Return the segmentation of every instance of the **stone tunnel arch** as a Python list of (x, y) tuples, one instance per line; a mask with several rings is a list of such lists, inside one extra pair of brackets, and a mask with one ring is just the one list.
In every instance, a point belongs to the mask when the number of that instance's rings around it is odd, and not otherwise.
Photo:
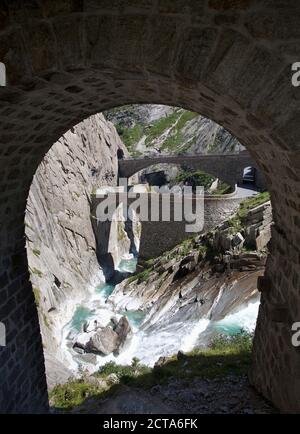
[(243, 184), (255, 184), (256, 178), (256, 168), (252, 166), (248, 166), (243, 169), (243, 176), (242, 180)]
[(117, 159), (119, 160), (124, 158), (124, 151), (122, 149), (118, 149), (117, 152)]
[(271, 195), (275, 222), (265, 276), (259, 285), (263, 292), (255, 337), (251, 378), (254, 385), (279, 408), (286, 411), (300, 411), (300, 373), (299, 354), (291, 344), (291, 324), (300, 319), (299, 273), (300, 213), (299, 90), (290, 84), (290, 64), (300, 57), (299, 31), (300, 9), (297, 2), (277, 3), (243, 0), (232, 2), (217, 0), (187, 2), (183, 8), (181, 1), (164, 2), (146, 1), (63, 1), (58, 4), (18, 1), (14, 0), (1, 7), (2, 16), (0, 38), (2, 59), (7, 71), (7, 87), (0, 87), (0, 163), (1, 169), (0, 192), (1, 197), (0, 262), (0, 319), (6, 326), (6, 346), (0, 348), (0, 411), (5, 412), (42, 412), (48, 408), (42, 347), (36, 310), (29, 278), (24, 235), (24, 214), (31, 181), (37, 166), (53, 143), (72, 126), (92, 114), (110, 108), (130, 103), (159, 103), (178, 106), (200, 113), (225, 127), (245, 145), (265, 175)]

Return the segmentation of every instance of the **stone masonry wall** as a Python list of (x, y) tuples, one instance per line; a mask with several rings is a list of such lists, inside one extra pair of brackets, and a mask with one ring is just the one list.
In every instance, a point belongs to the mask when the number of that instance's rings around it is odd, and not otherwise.
[[(141, 228), (139, 254), (139, 260), (145, 260), (157, 257), (169, 250), (179, 243), (191, 236), (195, 235), (195, 232), (187, 232), (186, 227), (191, 222), (181, 221), (174, 221), (174, 215), (175, 201), (171, 196), (170, 207), (170, 221), (163, 221), (162, 216), (162, 210), (164, 206), (162, 199), (162, 195), (158, 195), (157, 207), (158, 215), (158, 221), (151, 221), (152, 210), (151, 206), (151, 197), (156, 196), (146, 194), (146, 201), (148, 201), (148, 213), (149, 221), (140, 221)], [(237, 211), (240, 202), (244, 199), (231, 197), (224, 198), (218, 197), (205, 197), (203, 203), (203, 210), (202, 207), (202, 202), (198, 201), (201, 208), (204, 224), (203, 228), (200, 232), (210, 230), (226, 220)], [(108, 244), (104, 242), (105, 234), (110, 233), (112, 225), (108, 221), (103, 222), (97, 221), (97, 206), (104, 200), (93, 195), (92, 200), (91, 211), (93, 218), (97, 224), (95, 224), (99, 249), (102, 244), (102, 249), (101, 254), (104, 255), (110, 251)], [(183, 211), (188, 210), (187, 206), (183, 200)], [(128, 199), (128, 205), (135, 201), (135, 199)], [(193, 200), (193, 213), (195, 213), (195, 200)], [(157, 203), (153, 199), (153, 204)]]

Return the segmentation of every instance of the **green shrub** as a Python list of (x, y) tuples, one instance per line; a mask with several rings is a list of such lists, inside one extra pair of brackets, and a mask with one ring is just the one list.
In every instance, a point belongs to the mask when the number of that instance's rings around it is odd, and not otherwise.
[(133, 375), (133, 370), (131, 366), (127, 365), (118, 365), (113, 361), (109, 361), (111, 362), (108, 362), (104, 365), (100, 367), (97, 376), (102, 376), (106, 377), (110, 375), (111, 374), (115, 374), (119, 377), (121, 377), (125, 375), (128, 376)]
[(140, 359), (136, 357), (133, 357), (131, 365), (133, 369), (138, 369), (140, 364)]
[(70, 410), (75, 407), (81, 404), (88, 398), (92, 397), (94, 398), (98, 396), (103, 390), (100, 389), (98, 385), (92, 384), (87, 382), (83, 380), (73, 380), (63, 385), (58, 385), (53, 388), (49, 395), (51, 401), (51, 405), (57, 408)]
[(127, 384), (131, 381), (129, 380), (138, 376), (151, 372), (151, 368), (141, 364), (138, 358), (134, 357), (132, 361), (131, 365), (118, 365), (113, 361), (107, 362), (104, 366), (100, 367), (98, 372), (94, 374), (97, 377), (103, 377), (105, 378), (112, 374), (118, 375), (117, 376), (122, 383)]
[(204, 257), (206, 254), (208, 249), (206, 245), (203, 244), (199, 246), (198, 250), (200, 254), (200, 257), (203, 258), (204, 258)]
[(253, 336), (251, 333), (241, 330), (241, 332), (237, 334), (231, 336), (220, 334), (213, 338), (209, 345), (212, 350), (217, 350), (233, 352), (237, 351), (240, 352), (250, 352), (252, 348), (252, 344)]
[(189, 185), (193, 187), (194, 188), (197, 186), (203, 186), (205, 190), (207, 190), (215, 179), (215, 177), (204, 172), (199, 170), (197, 171), (191, 171), (187, 169), (182, 169), (175, 179), (175, 184), (179, 184), (181, 183)]

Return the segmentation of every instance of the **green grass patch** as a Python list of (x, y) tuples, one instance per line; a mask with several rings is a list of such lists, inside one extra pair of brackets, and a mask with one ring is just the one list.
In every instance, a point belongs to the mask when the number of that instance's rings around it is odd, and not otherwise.
[[(132, 157), (137, 157), (143, 154), (135, 149), (137, 143), (145, 136), (145, 144), (147, 147), (151, 147), (154, 141), (161, 136), (165, 131), (170, 130), (165, 141), (162, 143), (161, 148), (167, 150), (184, 151), (190, 148), (191, 143), (185, 144), (183, 142), (183, 138), (182, 131), (187, 123), (199, 115), (193, 112), (178, 108), (170, 113), (154, 121), (149, 125), (145, 125), (137, 120), (137, 122), (131, 127), (126, 126), (122, 119), (118, 120), (115, 126), (120, 137), (126, 146), (129, 152)], [(126, 111), (128, 116), (132, 112), (133, 106), (131, 105), (127, 105), (121, 108)], [(108, 117), (120, 111), (114, 109), (109, 111)]]
[(116, 128), (119, 135), (123, 142), (124, 143), (131, 154), (134, 152), (136, 153), (133, 148), (139, 141), (143, 136), (144, 134), (144, 127), (140, 124), (136, 123), (132, 128), (127, 128), (119, 124)]
[(172, 127), (181, 115), (181, 111), (182, 110), (178, 109), (168, 115), (161, 118), (153, 122), (153, 124), (147, 128), (147, 136), (145, 142), (145, 144), (149, 146), (152, 142), (163, 134), (163, 132)]
[(138, 277), (137, 273), (136, 275), (131, 276), (127, 279), (127, 283), (129, 284), (135, 281), (137, 281)]
[(241, 202), (240, 207), (238, 214), (241, 219), (247, 216), (249, 210), (250, 210), (270, 200), (270, 195), (268, 191), (267, 191), (259, 193), (255, 196), (245, 200), (245, 201)]
[(100, 389), (99, 386), (88, 382), (82, 379), (77, 380), (72, 380), (65, 384), (55, 386), (50, 393), (49, 396), (52, 406), (61, 409), (70, 410), (77, 406), (81, 404), (87, 399), (92, 397), (96, 398), (102, 394), (104, 389)]
[(178, 121), (176, 125), (176, 128), (179, 130), (183, 129), (185, 127), (186, 123), (192, 120), (198, 116), (199, 116), (197, 113), (189, 111), (186, 111), (184, 110)]
[(183, 257), (187, 256), (191, 251), (192, 247), (192, 244), (194, 240), (192, 237), (191, 239), (187, 239), (182, 242), (179, 246), (179, 249), (178, 254)]
[(181, 116), (179, 117), (177, 122), (172, 129), (167, 139), (163, 142), (162, 149), (165, 150), (176, 150), (180, 153), (186, 152), (190, 147), (192, 143), (193, 139), (188, 142), (184, 144), (184, 139), (182, 131), (187, 123), (199, 115), (193, 112), (187, 111), (181, 111)]

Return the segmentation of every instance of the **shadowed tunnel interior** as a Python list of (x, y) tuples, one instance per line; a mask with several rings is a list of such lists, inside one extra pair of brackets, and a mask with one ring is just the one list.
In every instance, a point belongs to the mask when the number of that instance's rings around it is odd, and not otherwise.
[(284, 411), (300, 411), (300, 373), (299, 354), (291, 344), (291, 324), (300, 319), (299, 269), (300, 247), (300, 183), (299, 110), (300, 90), (291, 86), (290, 64), (300, 57), (300, 7), (297, 2), (280, 2), (239, 0), (226, 2), (222, 0), (180, 1), (88, 1), (32, 2), (12, 0), (1, 5), (0, 35), (1, 59), (7, 67), (7, 87), (0, 87), (0, 199), (0, 320), (6, 324), (8, 345), (0, 348), (0, 412), (44, 412), (48, 406), (42, 346), (36, 309), (29, 277), (24, 234), (24, 214), (31, 181), (40, 161), (56, 140), (71, 127), (92, 114), (127, 103), (158, 103), (183, 107), (206, 116), (228, 129), (247, 149), (266, 178), (273, 206), (274, 225), (265, 276), (261, 282), (262, 296), (254, 343), (251, 381), (263, 395)]

